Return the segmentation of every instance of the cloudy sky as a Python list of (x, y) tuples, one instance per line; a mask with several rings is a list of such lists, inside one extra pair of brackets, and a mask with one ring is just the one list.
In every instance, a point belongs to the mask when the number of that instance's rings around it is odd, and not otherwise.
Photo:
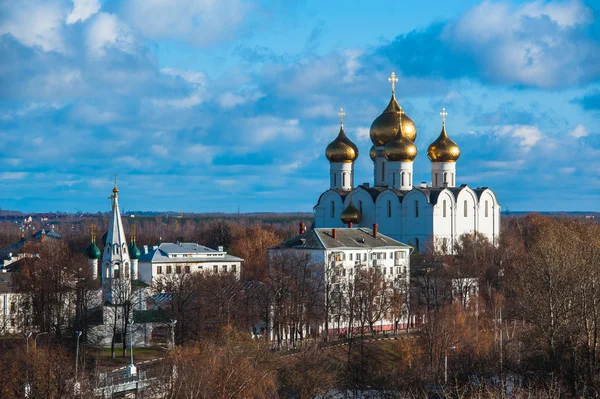
[(600, 4), (595, 0), (525, 1), (423, 0), (416, 2), (317, 0), (0, 0), (0, 208), (27, 211), (107, 211), (113, 173), (118, 173), (122, 205), (125, 209), (212, 212), (300, 211), (311, 211), (320, 193), (328, 188), (328, 165), (323, 149), (338, 134), (338, 108), (344, 107), (346, 132), (361, 148), (356, 165), (356, 182), (372, 182), (372, 164), (368, 155), (370, 125), (386, 106), (391, 92), (387, 78), (393, 69), (399, 77), (396, 91), (400, 103), (417, 125), (419, 155), (415, 163), (416, 181), (430, 181), (427, 146), (440, 132), (440, 108), (448, 108), (447, 132), (460, 146), (463, 154), (457, 164), (457, 183), (494, 188), (504, 210), (600, 210)]

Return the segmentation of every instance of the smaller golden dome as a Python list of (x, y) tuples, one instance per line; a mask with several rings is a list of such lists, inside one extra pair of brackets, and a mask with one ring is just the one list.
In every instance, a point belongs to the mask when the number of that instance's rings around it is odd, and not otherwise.
[(403, 134), (402, 122), (399, 122), (398, 131), (394, 137), (385, 147), (384, 154), (388, 161), (395, 162), (413, 162), (417, 155), (417, 149), (416, 145)]
[(443, 123), (442, 130), (438, 138), (434, 142), (429, 145), (427, 153), (429, 159), (433, 162), (455, 162), (459, 159), (460, 155), (460, 150), (458, 146), (454, 141), (450, 139), (446, 132), (445, 123)]
[(375, 162), (377, 154), (376, 147), (374, 144), (370, 149), (369, 155), (373, 162)]
[(352, 198), (350, 198), (349, 204), (343, 212), (341, 213), (340, 218), (344, 224), (349, 225), (350, 223), (355, 224), (360, 223), (361, 219), (361, 215), (360, 210), (355, 207), (352, 201)]
[(326, 148), (326, 155), (327, 159), (331, 162), (354, 162), (357, 158), (359, 153), (358, 148), (346, 135), (342, 126), (340, 127), (340, 131), (338, 135)]

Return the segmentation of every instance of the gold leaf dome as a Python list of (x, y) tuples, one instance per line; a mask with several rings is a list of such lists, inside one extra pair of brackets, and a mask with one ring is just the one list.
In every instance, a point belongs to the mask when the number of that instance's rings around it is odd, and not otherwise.
[[(386, 108), (381, 115), (378, 116), (372, 124), (370, 130), (370, 136), (371, 140), (375, 146), (383, 146), (393, 139), (397, 132), (397, 129), (400, 122), (400, 115), (404, 112), (397, 102), (394, 94), (392, 94), (391, 100)], [(417, 132), (416, 127), (412, 119), (405, 114), (402, 115), (402, 126), (404, 135), (412, 142), (416, 141)]]
[(391, 141), (389, 141), (384, 150), (384, 154), (388, 161), (395, 162), (413, 162), (417, 155), (417, 149), (416, 145), (403, 134), (402, 124), (400, 122), (397, 133)]
[(355, 207), (353, 203), (351, 197), (349, 203), (349, 204), (343, 212), (341, 213), (340, 218), (344, 224), (349, 225), (350, 223), (355, 224), (360, 223), (361, 219), (361, 215), (360, 210)]
[(460, 150), (457, 144), (452, 140), (451, 140), (446, 132), (445, 123), (443, 123), (442, 130), (438, 138), (434, 142), (429, 145), (427, 153), (429, 159), (433, 162), (455, 162), (459, 159), (460, 155)]
[(373, 162), (375, 162), (377, 153), (376, 152), (376, 147), (374, 144), (370, 149), (369, 155)]
[(359, 153), (358, 148), (346, 135), (344, 131), (343, 126), (341, 126), (340, 131), (338, 135), (326, 148), (326, 155), (327, 159), (331, 162), (354, 162), (357, 158)]

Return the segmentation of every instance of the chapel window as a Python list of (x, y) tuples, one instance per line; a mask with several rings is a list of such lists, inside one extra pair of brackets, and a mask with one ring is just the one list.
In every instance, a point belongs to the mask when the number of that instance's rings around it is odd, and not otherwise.
[(419, 205), (418, 201), (416, 201), (414, 202), (415, 206), (414, 210), (415, 218), (418, 218), (419, 216)]
[(157, 266), (157, 274), (162, 274), (162, 266)]
[(337, 185), (337, 176), (334, 172), (333, 177), (333, 186), (336, 187)]
[(392, 216), (392, 207), (391, 202), (389, 199), (387, 202), (387, 212), (388, 218), (391, 218)]
[(405, 186), (405, 174), (404, 171), (401, 175), (401, 186)]
[(346, 185), (346, 175), (344, 172), (342, 175), (342, 186), (345, 187)]
[(331, 218), (334, 218), (335, 216), (335, 205), (334, 201), (331, 201), (330, 204), (330, 214)]
[(385, 181), (385, 163), (382, 163), (382, 181)]
[(467, 217), (468, 215), (468, 203), (466, 199), (464, 202), (464, 217)]
[(172, 274), (172, 267), (171, 265), (167, 265), (166, 270), (166, 274)]
[(447, 205), (446, 200), (443, 200), (443, 217), (446, 218), (447, 214)]
[(487, 219), (488, 215), (488, 202), (486, 199), (485, 204), (485, 216)]

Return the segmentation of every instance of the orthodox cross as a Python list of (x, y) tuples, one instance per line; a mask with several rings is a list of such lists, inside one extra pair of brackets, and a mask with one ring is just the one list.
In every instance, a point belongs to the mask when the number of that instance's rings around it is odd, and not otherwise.
[(343, 109), (344, 108), (340, 108), (340, 110), (338, 114), (340, 118), (340, 122), (343, 127), (343, 120), (345, 115), (346, 115)]
[(390, 82), (392, 86), (392, 93), (396, 92), (395, 91), (395, 83), (399, 82), (398, 81), (398, 77), (397, 79), (396, 75), (394, 71), (392, 71), (391, 76), (388, 78), (388, 82)]
[(90, 226), (90, 230), (92, 239), (92, 242), (95, 242), (96, 234), (96, 225), (92, 223)]
[(449, 114), (447, 113), (445, 108), (442, 108), (442, 112), (440, 112), (440, 116), (441, 114), (443, 124), (445, 124), (445, 120), (447, 115)]

